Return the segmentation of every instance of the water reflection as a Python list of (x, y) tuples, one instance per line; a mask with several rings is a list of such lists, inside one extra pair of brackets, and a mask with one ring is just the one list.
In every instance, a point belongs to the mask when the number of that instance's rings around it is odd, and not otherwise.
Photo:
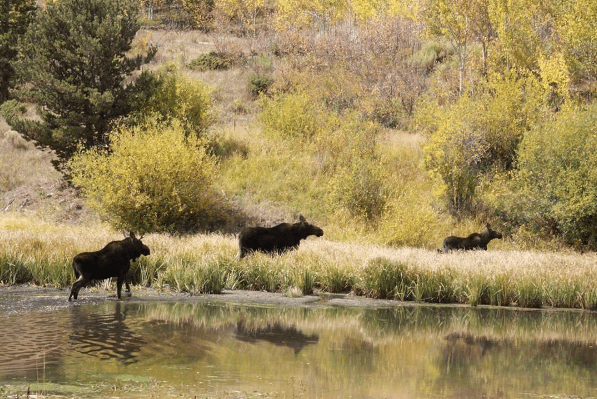
[[(299, 308), (265, 307), (237, 304), (182, 301), (174, 302), (130, 301), (94, 305), (79, 304), (51, 312), (33, 312), (1, 318), (0, 329), (0, 384), (16, 377), (38, 382), (40, 370), (46, 371), (45, 378), (60, 383), (84, 384), (91, 374), (101, 381), (112, 381), (122, 375), (156, 379), (168, 393), (174, 391), (185, 397), (221, 397), (230, 390), (262, 394), (266, 397), (439, 397), (457, 398), (543, 396), (594, 396), (597, 389), (597, 318), (595, 313), (568, 311), (525, 311), (491, 308), (408, 306), (374, 309), (327, 307)], [(137, 397), (168, 397), (160, 391)], [(95, 386), (98, 381), (88, 381), (89, 386)]]
[(91, 310), (83, 306), (74, 306), (70, 308), (71, 329), (69, 335), (70, 341), (74, 350), (82, 354), (94, 356), (101, 359), (116, 359), (124, 364), (130, 364), (138, 361), (138, 353), (145, 342), (140, 335), (130, 329), (125, 322), (130, 305), (126, 302), (117, 301), (113, 313), (101, 312), (97, 310)]
[(293, 326), (284, 326), (279, 322), (262, 327), (253, 328), (246, 326), (244, 320), (239, 320), (236, 325), (235, 336), (238, 340), (251, 343), (255, 343), (258, 341), (263, 341), (271, 343), (277, 346), (286, 347), (292, 349), (295, 355), (298, 355), (303, 348), (309, 345), (318, 343), (319, 338), (316, 334), (308, 335), (304, 334)]

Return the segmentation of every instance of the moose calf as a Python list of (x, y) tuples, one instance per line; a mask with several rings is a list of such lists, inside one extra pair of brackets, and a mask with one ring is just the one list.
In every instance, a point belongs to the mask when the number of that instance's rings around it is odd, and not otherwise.
[(488, 222), (484, 231), (480, 233), (474, 233), (465, 238), (462, 237), (450, 236), (444, 239), (443, 244), (443, 250), (437, 250), (440, 252), (448, 252), (452, 250), (469, 250), (480, 249), (487, 250), (487, 246), (490, 241), (495, 238), (502, 239), (502, 234), (491, 229), (490, 225)]
[(117, 277), (117, 297), (121, 300), (121, 291), (123, 282), (126, 283), (126, 289), (130, 292), (129, 282), (125, 280), (130, 267), (130, 261), (135, 260), (142, 255), (149, 256), (150, 252), (149, 248), (136, 238), (133, 232), (123, 232), (126, 238), (120, 241), (114, 241), (109, 243), (102, 249), (98, 251), (81, 253), (74, 257), (72, 265), (77, 280), (73, 283), (69, 298), (69, 302), (72, 298), (77, 299), (79, 290), (92, 280), (101, 280), (113, 277)]

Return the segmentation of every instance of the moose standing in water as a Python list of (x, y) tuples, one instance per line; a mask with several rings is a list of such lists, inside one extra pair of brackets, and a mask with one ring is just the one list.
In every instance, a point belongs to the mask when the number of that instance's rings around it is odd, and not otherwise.
[(323, 230), (316, 226), (307, 223), (304, 217), (300, 215), (298, 224), (282, 223), (276, 226), (270, 228), (260, 227), (247, 227), (242, 230), (239, 235), (239, 250), (236, 259), (241, 259), (250, 252), (257, 251), (280, 254), (284, 252), (298, 248), (301, 240), (306, 238), (311, 235), (319, 237), (323, 235)]
[(113, 277), (117, 277), (117, 297), (121, 300), (121, 290), (124, 282), (128, 293), (130, 291), (130, 287), (126, 277), (130, 267), (130, 261), (135, 260), (142, 255), (149, 256), (150, 252), (149, 248), (141, 242), (141, 238), (137, 239), (133, 232), (123, 232), (126, 238), (120, 241), (114, 241), (109, 243), (102, 249), (98, 251), (81, 253), (74, 257), (72, 265), (77, 280), (72, 285), (69, 301), (73, 298), (77, 299), (79, 290), (92, 280), (101, 280)]
[(465, 238), (463, 237), (450, 236), (444, 239), (443, 244), (443, 250), (437, 250), (440, 252), (449, 252), (452, 250), (471, 250), (480, 249), (487, 250), (487, 246), (490, 241), (495, 238), (502, 239), (502, 234), (491, 229), (490, 224), (487, 222), (486, 229), (480, 233), (474, 233)]

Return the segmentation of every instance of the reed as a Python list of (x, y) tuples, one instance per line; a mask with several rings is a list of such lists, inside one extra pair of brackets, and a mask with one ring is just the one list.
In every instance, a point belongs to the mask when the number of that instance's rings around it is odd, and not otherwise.
[[(233, 235), (212, 234), (177, 237), (163, 234), (151, 234), (142, 239), (151, 249), (152, 254), (133, 264), (130, 273), (135, 284), (192, 293), (220, 293), (225, 289), (263, 290), (289, 293), (294, 296), (319, 290), (325, 292), (350, 292), (368, 297), (434, 303), (531, 307), (549, 307), (597, 309), (597, 254), (592, 253), (489, 250), (443, 254), (430, 250), (410, 247), (396, 248), (364, 243), (344, 243), (311, 238), (302, 242), (298, 250), (278, 256), (257, 253), (236, 261), (237, 240)], [(65, 287), (73, 282), (74, 276), (70, 265), (74, 255), (80, 252), (101, 249), (108, 241), (120, 239), (121, 234), (101, 225), (86, 227), (45, 223), (20, 215), (8, 213), (0, 216), (0, 282), (4, 284), (28, 283)]]

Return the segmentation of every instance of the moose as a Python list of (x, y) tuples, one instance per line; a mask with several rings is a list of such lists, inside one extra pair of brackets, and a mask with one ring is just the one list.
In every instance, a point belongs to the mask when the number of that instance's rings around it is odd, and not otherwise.
[(480, 233), (471, 233), (467, 238), (462, 237), (450, 236), (444, 239), (443, 244), (443, 251), (438, 249), (439, 252), (449, 252), (452, 250), (473, 250), (478, 249), (487, 250), (487, 246), (490, 241), (495, 238), (500, 239), (502, 238), (502, 234), (491, 229), (490, 223), (487, 223), (484, 231)]
[(142, 255), (146, 256), (150, 255), (150, 249), (142, 243), (141, 238), (136, 238), (133, 232), (124, 231), (125, 240), (109, 242), (103, 249), (95, 252), (86, 252), (78, 254), (74, 257), (72, 265), (77, 280), (73, 283), (68, 301), (71, 301), (72, 298), (77, 299), (79, 290), (92, 280), (101, 280), (113, 277), (117, 277), (117, 297), (121, 300), (121, 292), (123, 283), (125, 283), (127, 292), (130, 292), (130, 287), (126, 277), (130, 267), (130, 260), (134, 261)]
[(287, 251), (297, 249), (301, 240), (313, 235), (319, 237), (323, 235), (323, 229), (308, 223), (304, 217), (300, 215), (298, 224), (282, 223), (270, 228), (262, 227), (247, 227), (241, 230), (239, 237), (239, 250), (236, 259), (240, 259), (246, 256), (250, 252), (258, 251), (266, 253), (281, 254)]

